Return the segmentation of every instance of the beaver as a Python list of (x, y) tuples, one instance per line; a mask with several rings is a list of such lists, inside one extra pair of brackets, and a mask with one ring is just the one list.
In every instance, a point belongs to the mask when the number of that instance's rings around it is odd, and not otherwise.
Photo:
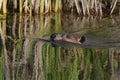
[(66, 33), (68, 34), (58, 33), (54, 33), (50, 36), (50, 40), (55, 41), (59, 41), (68, 42), (72, 43), (81, 44), (84, 42), (85, 42), (86, 39), (85, 36), (77, 37), (73, 35)]

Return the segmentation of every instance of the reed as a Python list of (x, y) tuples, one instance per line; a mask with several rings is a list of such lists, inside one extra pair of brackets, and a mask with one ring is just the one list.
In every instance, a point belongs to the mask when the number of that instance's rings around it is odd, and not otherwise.
[[(119, 4), (119, 0), (111, 0), (113, 1), (105, 0), (64, 0), (66, 1), (62, 0), (16, 0), (12, 1), (8, 0), (1, 0), (0, 3), (0, 9), (3, 3), (3, 13), (7, 13), (7, 6), (8, 7), (12, 7), (8, 9), (12, 9), (12, 8), (16, 10), (14, 11), (19, 11), (19, 13), (26, 13), (31, 15), (34, 14), (45, 14), (51, 12), (67, 13), (65, 12), (68, 11), (74, 11), (74, 13), (78, 13), (77, 14), (86, 16), (86, 15), (88, 16), (93, 15), (97, 15), (102, 16), (102, 15), (107, 13), (112, 14), (115, 9), (117, 10), (117, 7), (120, 7), (116, 5), (118, 4), (117, 3)], [(8, 1), (13, 2), (13, 6), (14, 7), (9, 6), (12, 5), (12, 3), (10, 3), (7, 5), (6, 5)], [(12, 11), (13, 10), (8, 10), (8, 11)], [(17, 6), (19, 6), (19, 10), (18, 8)]]
[(14, 0), (13, 2), (14, 8), (14, 10), (17, 10), (17, 4), (18, 6), (17, 1), (18, 0)]
[(3, 13), (6, 14), (7, 12), (7, 0), (3, 0)]
[[(40, 1), (41, 0), (36, 0), (34, 4), (34, 13), (38, 14), (39, 13)], [(44, 3), (43, 2), (43, 4), (44, 4)], [(31, 11), (32, 11), (32, 10), (31, 9)]]
[(55, 12), (57, 12), (61, 10), (61, 4), (62, 6), (61, 1), (62, 0), (56, 0), (55, 5)]
[(30, 2), (30, 12), (29, 10), (30, 14), (30, 18), (32, 15), (32, 10), (33, 8), (32, 3), (33, 5), (32, 0)]
[(41, 0), (40, 3), (41, 7), (40, 5), (40, 13), (44, 13), (44, 10), (45, 0)]
[(111, 10), (110, 14), (112, 14), (114, 10), (118, 0), (114, 0), (116, 1), (112, 0), (114, 1), (112, 5), (111, 6)]
[(21, 15), (23, 8), (22, 4), (23, 6), (23, 0), (19, 0), (19, 11)]
[[(80, 14), (81, 12), (80, 4), (79, 4), (78, 0), (75, 0), (76, 10), (77, 8), (77, 13)], [(83, 11), (84, 16), (85, 14), (85, 12)], [(83, 5), (83, 9), (84, 11), (84, 7)], [(82, 1), (83, 3), (83, 0)]]
[(0, 0), (0, 10), (1, 12), (2, 2), (3, 0)]
[(18, 29), (18, 36), (20, 40), (22, 36), (23, 37), (22, 24), (22, 18), (23, 18), (22, 14), (20, 15), (19, 16), (19, 20), (18, 21), (20, 22), (18, 26), (19, 26)]
[[(88, 0), (90, 1), (84, 0), (74, 0), (76, 8), (78, 14), (82, 14), (81, 13), (84, 15), (98, 15), (102, 16), (104, 11), (105, 12), (107, 12), (103, 10), (105, 9), (106, 10), (111, 10), (110, 11), (112, 15), (112, 11), (115, 9), (116, 3), (119, 1), (115, 0), (116, 1), (113, 0), (113, 2), (108, 1), (106, 0), (107, 1), (99, 0)], [(114, 4), (110, 4), (112, 8), (110, 9), (110, 7), (106, 7), (110, 5), (108, 3), (112, 3)], [(79, 4), (80, 2), (81, 4), (82, 5)], [(104, 2), (104, 3), (103, 4), (103, 2)], [(107, 4), (106, 5), (106, 3), (107, 3)], [(80, 6), (81, 6), (81, 7), (80, 8)], [(105, 14), (105, 13), (104, 12), (104, 14)]]

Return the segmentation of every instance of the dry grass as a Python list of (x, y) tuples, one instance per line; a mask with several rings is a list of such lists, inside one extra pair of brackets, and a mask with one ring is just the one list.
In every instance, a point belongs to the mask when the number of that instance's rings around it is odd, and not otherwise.
[[(116, 4), (118, 3), (119, 5), (119, 0), (111, 0), (113, 1), (105, 0), (22, 0), (16, 1), (18, 0), (12, 0), (14, 1), (7, 0), (7, 3), (6, 0), (0, 0), (0, 10), (2, 6), (3, 10), (2, 8), (3, 12), (3, 13), (7, 13), (7, 7), (12, 7), (13, 10), (16, 10), (20, 12), (21, 13), (27, 13), (31, 15), (34, 14), (44, 14), (54, 12), (64, 12), (68, 11), (69, 13), (69, 11), (73, 12), (73, 11), (78, 14), (81, 15), (85, 15), (83, 16), (87, 15), (89, 16), (90, 15), (99, 15), (101, 16), (106, 13), (112, 14), (114, 12), (115, 8), (117, 8)], [(12, 4), (14, 6), (9, 6)], [(10, 11), (9, 9), (8, 11)]]

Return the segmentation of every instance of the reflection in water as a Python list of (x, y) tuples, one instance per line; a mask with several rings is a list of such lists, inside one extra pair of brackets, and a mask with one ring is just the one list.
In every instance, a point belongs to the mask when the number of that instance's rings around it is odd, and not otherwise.
[[(43, 16), (40, 16), (30, 17), (26, 15), (22, 16), (19, 16), (15, 14), (14, 16), (9, 16), (8, 15), (7, 20), (4, 20), (0, 21), (0, 53), (1, 51), (0, 58), (0, 80), (6, 79), (7, 80), (61, 80), (118, 80), (120, 77), (120, 60), (119, 39), (119, 34), (118, 32), (120, 31), (119, 26), (119, 19), (115, 17), (116, 18), (105, 18), (101, 19), (95, 18), (85, 18), (87, 19), (73, 17), (66, 15), (62, 18), (58, 15)], [(61, 43), (49, 41), (49, 35), (56, 32), (69, 32), (78, 36), (82, 34), (84, 34), (87, 38), (86, 44), (80, 45), (71, 44), (60, 42)]]

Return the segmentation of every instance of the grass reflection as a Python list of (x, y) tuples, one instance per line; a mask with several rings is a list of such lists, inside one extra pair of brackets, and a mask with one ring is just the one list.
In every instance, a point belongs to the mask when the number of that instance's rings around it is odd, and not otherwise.
[[(3, 21), (1, 29), (1, 31), (4, 31), (4, 34), (0, 34), (1, 38), (0, 38), (2, 45), (1, 43), (0, 49), (1, 53), (0, 54), (0, 79), (4, 79), (23, 80), (108, 80), (112, 79), (114, 80), (118, 78), (119, 78), (119, 61), (120, 57), (119, 56), (119, 49), (115, 48), (105, 48), (107, 49), (100, 48), (102, 49), (90, 47), (87, 48), (79, 46), (65, 46), (62, 44), (58, 43), (58, 45), (55, 45), (54, 42), (48, 40), (51, 33), (58, 32), (73, 32), (77, 30), (78, 29), (82, 29), (83, 33), (85, 34), (89, 34), (89, 31), (93, 32), (97, 31), (93, 34), (98, 35), (103, 35), (106, 30), (105, 28), (101, 28), (103, 29), (103, 33), (101, 33), (97, 32), (98, 29), (99, 31), (99, 25), (97, 28), (97, 23), (95, 19), (93, 24), (89, 23), (89, 19), (80, 21), (82, 20), (78, 19), (79, 22), (77, 23), (77, 19), (76, 18), (72, 20), (69, 16), (69, 18), (64, 21), (60, 21), (65, 18), (63, 18), (59, 17), (62, 15), (58, 14), (53, 17), (53, 15), (49, 16), (41, 16), (31, 17), (27, 15), (17, 17), (17, 15), (14, 15), (14, 19), (13, 17), (12, 20)], [(65, 27), (66, 23), (69, 19), (70, 18), (70, 23)], [(91, 25), (89, 29), (85, 29), (89, 26), (87, 25)], [(78, 31), (77, 31), (77, 34), (82, 33)], [(68, 29), (72, 27), (73, 27), (72, 30)], [(6, 23), (9, 24), (7, 27)], [(69, 26), (72, 24), (74, 26)], [(76, 24), (78, 25), (76, 27), (75, 24)], [(41, 39), (45, 39), (46, 40), (41, 40)], [(82, 27), (87, 26), (84, 28)], [(6, 63), (3, 62), (6, 61)]]
[[(109, 71), (111, 70), (108, 70), (108, 66), (111, 66), (108, 64), (112, 62), (109, 62), (109, 56), (108, 58), (109, 53), (107, 49), (104, 50), (104, 48), (102, 51), (98, 49), (92, 49), (76, 48), (63, 48), (59, 46), (54, 48), (53, 47), (49, 48), (50, 54), (49, 52), (47, 57), (46, 55), (47, 55), (44, 51), (45, 57), (44, 55), (43, 60), (45, 65), (44, 68), (45, 70), (46, 80), (57, 80), (55, 79), (59, 80), (63, 79), (64, 80), (79, 80), (77, 79), (82, 80), (97, 80), (95, 79), (102, 80), (107, 79), (109, 80), (110, 78), (110, 73), (112, 72), (107, 72), (107, 70)], [(69, 51), (65, 53), (61, 51), (65, 51), (63, 50), (67, 50)], [(46, 62), (46, 57), (48, 58), (48, 62)], [(82, 53), (79, 51), (83, 50), (83, 53)]]
[[(3, 54), (0, 54), (0, 80), (3, 80), (4, 79), (3, 75), (4, 77), (4, 73), (2, 72), (4, 72), (3, 67), (3, 63), (4, 65), (3, 60)], [(3, 53), (3, 47), (0, 47), (0, 53)]]

